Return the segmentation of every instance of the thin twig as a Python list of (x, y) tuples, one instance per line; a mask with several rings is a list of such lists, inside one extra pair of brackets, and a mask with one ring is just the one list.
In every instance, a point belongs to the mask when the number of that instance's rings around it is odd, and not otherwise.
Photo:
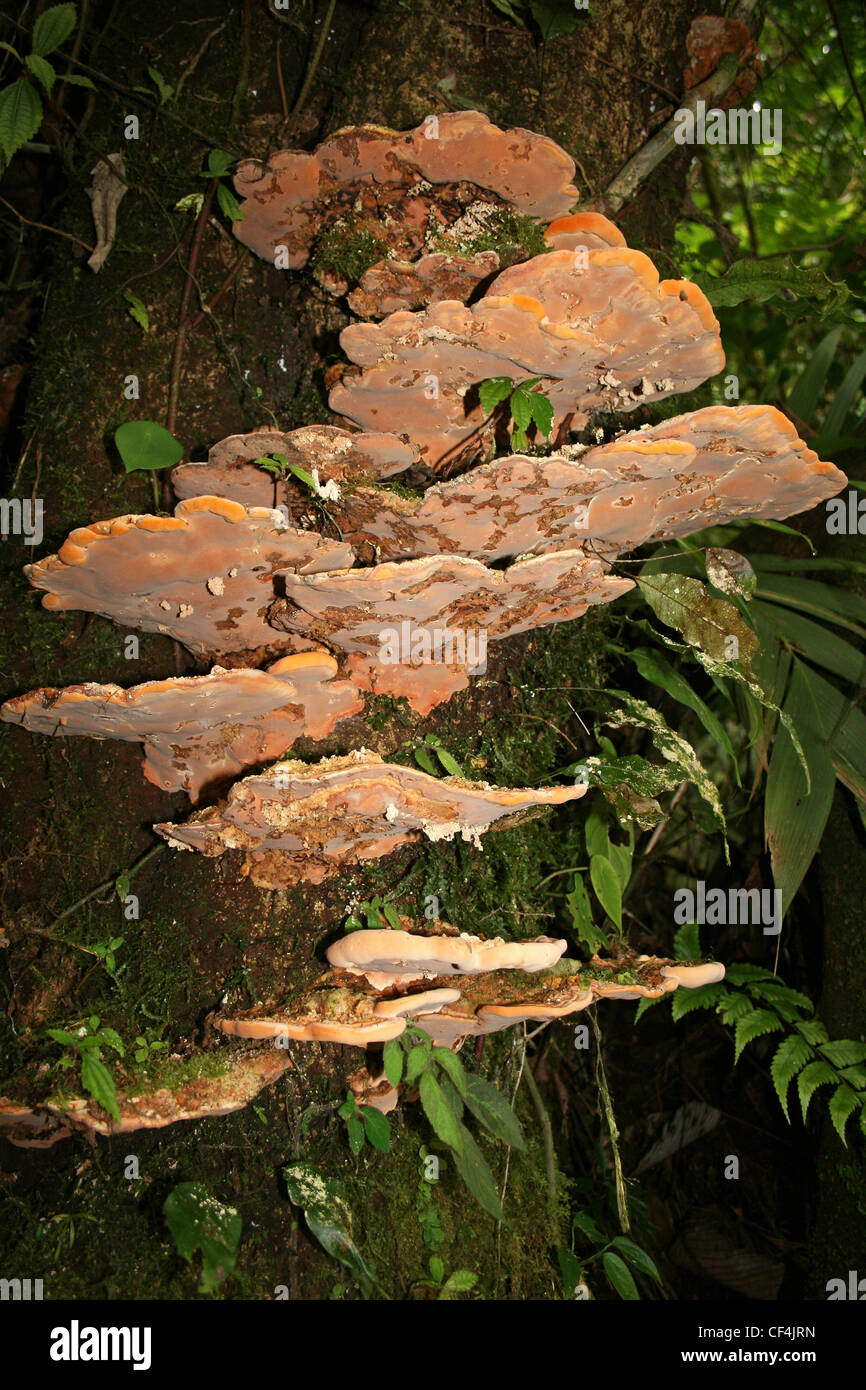
[(620, 1155), (618, 1145), (619, 1133), (616, 1123), (604, 1067), (602, 1051), (602, 1037), (596, 1015), (596, 1010), (592, 1009), (589, 1013), (591, 1023), (594, 1033), (596, 1048), (595, 1078), (604, 1111), (610, 1137), (614, 1168), (617, 1205), (621, 1229), (625, 1234), (630, 1230), (630, 1220)]
[(303, 109), (313, 84), (325, 47), (336, 7), (336, 0), (328, 0), (328, 6), (316, 46), (312, 55), (300, 92), (292, 110), (292, 114), (297, 114)]
[(61, 230), (27, 218), (22, 214), (11, 204), (7, 202), (4, 198), (0, 197), (0, 203), (16, 216), (21, 223), (50, 233), (76, 243), (91, 255), (95, 248), (73, 234)]
[[(43, 930), (41, 934), (48, 934), (61, 922), (70, 916), (84, 905), (109, 889), (114, 889), (118, 875), (100, 884), (93, 890), (78, 900), (53, 919), (47, 931)], [(135, 863), (122, 871), (130, 879), (148, 862), (167, 847), (164, 841), (153, 846)]]

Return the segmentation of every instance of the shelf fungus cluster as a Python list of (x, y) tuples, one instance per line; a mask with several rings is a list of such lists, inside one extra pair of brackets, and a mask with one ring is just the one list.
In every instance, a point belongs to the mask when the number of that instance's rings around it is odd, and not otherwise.
[[(309, 988), (296, 991), (277, 1007), (261, 1005), (239, 1012), (222, 1009), (208, 1016), (203, 1047), (189, 1043), (184, 1056), (169, 1058), (167, 1065), (184, 1073), (183, 1081), (166, 1084), (156, 1063), (152, 1079), (118, 1086), (119, 1124), (87, 1096), (47, 1095), (39, 1105), (0, 1095), (0, 1132), (20, 1147), (46, 1147), (77, 1132), (108, 1136), (227, 1114), (248, 1104), (263, 1088), (278, 1080), (290, 1064), (290, 1043), (320, 1043), (372, 1049), (400, 1037), (409, 1025), (424, 1031), (436, 1045), (457, 1050), (468, 1037), (481, 1037), (526, 1023), (543, 1023), (577, 1014), (599, 1000), (657, 999), (679, 987), (698, 988), (722, 980), (725, 968), (720, 963), (682, 964), (634, 954), (615, 959), (578, 962), (564, 958), (566, 941), (543, 937), (524, 941), (479, 938), (440, 921), (420, 932), (404, 917), (400, 929), (360, 930), (336, 941), (326, 952), (331, 970)], [(395, 1107), (402, 1093), (382, 1076), (361, 1071), (348, 1080), (360, 1104), (370, 1104), (386, 1113)]]
[[(314, 762), (284, 760), (299, 740), (343, 735), (352, 748), (367, 692), (404, 698), (423, 715), (485, 674), (488, 643), (575, 618), (633, 588), (615, 567), (619, 557), (643, 543), (674, 539), (739, 518), (782, 519), (826, 500), (845, 487), (845, 475), (817, 457), (782, 414), (766, 405), (712, 406), (603, 439), (592, 412), (627, 412), (699, 386), (725, 365), (718, 324), (703, 291), (687, 281), (664, 279), (603, 215), (575, 212), (574, 162), (555, 142), (527, 131), (498, 129), (477, 111), (433, 115), (409, 133), (366, 126), (339, 131), (312, 152), (281, 151), (265, 162), (242, 160), (235, 178), (245, 215), (234, 231), (253, 251), (283, 270), (309, 268), (356, 315), (340, 338), (349, 363), (327, 373), (334, 423), (234, 434), (171, 473), (178, 502), (173, 515), (125, 515), (80, 526), (54, 554), (25, 567), (49, 611), (83, 610), (179, 642), (207, 672), (121, 687), (96, 684), (33, 691), (5, 703), (1, 718), (35, 732), (138, 742), (147, 778), (167, 792), (185, 792), (198, 809), (155, 827), (171, 846), (213, 857), (238, 850), (243, 874), (262, 889), (316, 882), (407, 845), (460, 838), (479, 846), (487, 830), (580, 798), (584, 787), (500, 788), (390, 763), (363, 749)], [(121, 1095), (122, 1128), (225, 1112), (279, 1075), (283, 1052), (260, 1049), (263, 1038), (351, 1042), (363, 1046), (399, 1036), (410, 1021), (447, 1046), (524, 1021), (568, 1016), (600, 998), (646, 998), (719, 978), (720, 967), (691, 967), (640, 957), (581, 965), (562, 958), (563, 941), (484, 942), (444, 928), (431, 934), (358, 932), (330, 949), (331, 976), (278, 1010), (215, 1015), (213, 1032), (234, 1037), (228, 1071), (180, 1089)], [(533, 385), (553, 406), (549, 439), (530, 424), (523, 453), (503, 453), (512, 426), (503, 410), (485, 416), (479, 385), (492, 377)], [(0, 1100), (0, 1123), (24, 1142), (45, 1143), (63, 1129), (112, 1130), (93, 1101), (30, 1113)], [(368, 1078), (358, 1091), (390, 1106), (387, 1084)], [(592, 422), (596, 445), (568, 442)]]

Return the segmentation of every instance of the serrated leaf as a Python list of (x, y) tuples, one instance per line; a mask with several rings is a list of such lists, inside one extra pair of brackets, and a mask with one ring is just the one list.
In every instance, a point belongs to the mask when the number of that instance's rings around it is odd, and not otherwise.
[(456, 1055), (446, 1048), (434, 1046), (430, 1055), (432, 1060), (438, 1064), (448, 1077), (460, 1096), (465, 1099), (467, 1092), (469, 1079), (461, 1061)]
[(430, 1071), (423, 1071), (420, 1082), (420, 1099), (426, 1115), (434, 1131), (439, 1139), (458, 1154), (463, 1153), (463, 1137), (461, 1133), (462, 1127), (448, 1103), (444, 1091)]
[(532, 418), (539, 432), (546, 437), (550, 437), (554, 414), (553, 404), (540, 392), (534, 391), (529, 394), (529, 403)]
[(711, 737), (724, 748), (731, 760), (736, 772), (737, 764), (736, 755), (726, 730), (709, 706), (692, 688), (681, 672), (673, 667), (659, 654), (646, 649), (629, 650), (628, 655), (645, 679), (657, 685), (680, 703), (693, 710)]
[(385, 1043), (383, 1054), (384, 1073), (391, 1086), (397, 1087), (402, 1079), (406, 1055), (398, 1039), (393, 1039)]
[(96, 87), (95, 83), (88, 77), (83, 75), (65, 74), (63, 81), (67, 84), (84, 88), (95, 91)]
[(764, 981), (773, 979), (772, 973), (769, 969), (742, 962), (735, 962), (727, 969), (726, 977), (730, 983), (740, 983)]
[(606, 913), (615, 924), (620, 932), (622, 931), (622, 891), (617, 873), (608, 859), (600, 855), (593, 855), (590, 861), (590, 877), (594, 891)]
[(843, 1039), (820, 1044), (819, 1049), (822, 1055), (835, 1066), (841, 1067), (857, 1065), (866, 1059), (866, 1044), (853, 1040)]
[(842, 310), (850, 296), (850, 291), (845, 284), (833, 282), (818, 268), (796, 268), (788, 262), (781, 263), (777, 260), (744, 260), (736, 261), (721, 278), (700, 273), (693, 276), (714, 308), (728, 307), (746, 302), (761, 303), (776, 299), (786, 301), (785, 314), (788, 318), (802, 316), (818, 305), (825, 314)]
[(439, 1295), (439, 1300), (450, 1300), (459, 1294), (471, 1291), (478, 1281), (478, 1276), (471, 1271), (459, 1269), (453, 1272), (443, 1286)]
[(500, 403), (511, 394), (513, 386), (512, 379), (507, 377), (494, 377), (481, 382), (479, 386), (479, 394), (480, 402), (486, 416), (490, 415)]
[(42, 121), (43, 107), (39, 95), (27, 78), (21, 77), (0, 92), (0, 147), (7, 161), (36, 133)]
[(611, 1251), (606, 1251), (601, 1259), (606, 1274), (613, 1288), (620, 1298), (627, 1301), (639, 1301), (640, 1296), (629, 1269), (619, 1255)]
[(525, 438), (525, 432), (532, 421), (532, 407), (530, 401), (530, 394), (522, 383), (513, 391), (510, 402), (512, 417), (515, 425)]
[(466, 1105), (478, 1121), (496, 1138), (508, 1145), (521, 1151), (525, 1149), (525, 1142), (520, 1125), (509, 1102), (487, 1081), (475, 1075), (467, 1077)]
[(146, 307), (142, 300), (136, 296), (133, 292), (127, 289), (124, 293), (124, 297), (127, 301), (129, 306), (128, 312), (130, 316), (145, 332), (149, 332), (149, 315)]
[(45, 56), (63, 44), (76, 28), (76, 6), (71, 3), (63, 3), (51, 7), (38, 17), (34, 25), (32, 40), (32, 50), (35, 55)]
[(211, 149), (208, 153), (206, 171), (208, 177), (218, 179), (226, 177), (232, 169), (235, 162), (234, 157), (228, 152), (218, 149)]
[(748, 1043), (763, 1035), (783, 1029), (782, 1020), (774, 1013), (765, 1009), (757, 1009), (753, 1012), (744, 1016), (737, 1021), (735, 1031), (735, 1064), (738, 1062), (743, 1050)]
[[(697, 1010), (715, 1007), (716, 1000), (709, 997), (703, 997), (703, 990), (687, 990), (680, 988), (671, 995), (671, 1014), (673, 1022), (677, 1022), (687, 1014)], [(714, 989), (712, 985), (706, 989)]]
[(607, 937), (593, 922), (592, 911), (589, 898), (581, 876), (575, 873), (572, 890), (567, 896), (566, 902), (572, 917), (572, 923), (579, 942), (593, 952), (609, 945)]
[(56, 72), (52, 65), (44, 58), (32, 52), (25, 58), (25, 64), (27, 68), (43, 87), (47, 95), (49, 96), (56, 80)]
[(828, 1108), (831, 1121), (840, 1139), (846, 1147), (845, 1130), (850, 1116), (862, 1102), (861, 1097), (847, 1085), (840, 1085), (836, 1090), (830, 1100)]
[(836, 1074), (833, 1069), (825, 1060), (815, 1060), (807, 1065), (799, 1074), (797, 1078), (797, 1085), (804, 1123), (805, 1122), (810, 1100), (816, 1089), (823, 1085), (835, 1083), (837, 1079)]
[(75, 1047), (77, 1045), (78, 1039), (66, 1030), (57, 1028), (47, 1028), (46, 1032), (51, 1039), (63, 1045)]
[(414, 1085), (426, 1066), (430, 1052), (422, 1045), (415, 1045), (407, 1055), (405, 1079), (407, 1086)]
[(797, 1031), (806, 1041), (815, 1046), (828, 1042), (829, 1038), (826, 1028), (819, 1018), (807, 1019), (797, 1023)]
[(491, 1170), (471, 1133), (461, 1122), (458, 1126), (461, 1149), (453, 1153), (454, 1163), (459, 1175), (470, 1192), (488, 1214), (497, 1220), (502, 1220), (502, 1209)]

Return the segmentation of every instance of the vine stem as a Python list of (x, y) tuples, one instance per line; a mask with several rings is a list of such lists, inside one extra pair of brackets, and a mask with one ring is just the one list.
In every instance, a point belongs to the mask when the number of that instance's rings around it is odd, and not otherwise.
[(617, 1204), (621, 1230), (626, 1234), (630, 1229), (630, 1219), (618, 1143), (619, 1136), (604, 1067), (602, 1052), (602, 1037), (594, 1008), (590, 1012), (590, 1020), (593, 1029), (596, 1045), (595, 1079), (601, 1099), (610, 1136), (614, 1167)]
[[(118, 875), (99, 885), (63, 911), (50, 924), (49, 929), (40, 934), (49, 935), (54, 928), (84, 905), (109, 889), (113, 889)], [(132, 878), (139, 870), (159, 853), (166, 848), (166, 843), (162, 842), (153, 846), (138, 860), (132, 865), (122, 871), (128, 878)]]

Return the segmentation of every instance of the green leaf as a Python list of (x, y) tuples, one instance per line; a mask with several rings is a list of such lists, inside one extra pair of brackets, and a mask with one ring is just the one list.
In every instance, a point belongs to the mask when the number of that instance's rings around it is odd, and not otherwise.
[(831, 1120), (839, 1137), (846, 1146), (845, 1131), (849, 1117), (852, 1113), (862, 1102), (856, 1092), (846, 1085), (840, 1085), (836, 1090), (830, 1100), (828, 1109)]
[(350, 1148), (353, 1154), (357, 1156), (364, 1147), (365, 1137), (365, 1126), (359, 1114), (352, 1113), (347, 1120), (347, 1129)]
[(245, 214), (242, 210), (238, 201), (233, 192), (224, 184), (218, 184), (216, 191), (217, 203), (226, 218), (234, 223), (245, 219)]
[(493, 1176), (487, 1163), (472, 1135), (464, 1125), (458, 1122), (459, 1136), (461, 1147), (459, 1151), (455, 1150), (453, 1156), (456, 1169), (469, 1191), (487, 1213), (497, 1220), (502, 1220), (502, 1209)]
[[(639, 589), (657, 617), (668, 626), (681, 632), (687, 643), (702, 650), (716, 661), (725, 662), (739, 660), (747, 672), (751, 657), (757, 653), (760, 644), (753, 630), (748, 626), (737, 608), (726, 600), (711, 597), (701, 581), (689, 576), (675, 573), (642, 575), (636, 579)], [(737, 657), (729, 656), (731, 638), (736, 639)]]
[(615, 924), (620, 932), (622, 931), (622, 892), (617, 874), (609, 860), (599, 855), (593, 855), (590, 861), (590, 877), (594, 891), (606, 913)]
[(157, 88), (159, 96), (159, 104), (164, 105), (170, 98), (174, 91), (173, 86), (167, 84), (160, 73), (156, 68), (151, 66), (147, 69), (149, 77)]
[(797, 1022), (797, 1031), (808, 1042), (814, 1046), (818, 1046), (829, 1041), (828, 1033), (825, 1026), (820, 1019), (815, 1018)]
[(423, 1071), (420, 1082), (420, 1097), (422, 1106), (433, 1129), (439, 1139), (458, 1154), (463, 1152), (463, 1137), (461, 1133), (462, 1127), (449, 1105), (443, 1090), (430, 1071)]
[(445, 749), (437, 746), (435, 750), (437, 756), (445, 771), (448, 775), (462, 777), (463, 775), (462, 770), (452, 755)]
[(700, 1009), (715, 1007), (718, 997), (718, 986), (711, 985), (697, 989), (687, 990), (680, 988), (671, 995), (671, 1016), (673, 1021), (677, 1022), (687, 1014)]
[(478, 1282), (478, 1276), (470, 1271), (461, 1269), (453, 1272), (444, 1285), (439, 1295), (439, 1300), (449, 1300), (459, 1294), (471, 1291)]
[(54, 68), (46, 59), (32, 53), (25, 58), (26, 67), (41, 84), (48, 96), (51, 92), (56, 79), (56, 73)]
[(833, 401), (822, 422), (821, 437), (844, 435), (846, 422), (850, 413), (856, 404), (863, 380), (866, 375), (866, 350), (856, 358), (835, 395)]
[(649, 1255), (633, 1241), (623, 1236), (617, 1236), (612, 1242), (616, 1249), (621, 1252), (625, 1259), (637, 1269), (660, 1284), (662, 1283), (661, 1277), (656, 1265)]
[(127, 301), (129, 305), (128, 312), (130, 316), (145, 332), (149, 332), (149, 315), (146, 307), (142, 300), (135, 295), (130, 289), (124, 290), (124, 297)]
[(814, 621), (788, 607), (768, 602), (760, 602), (755, 605), (756, 621), (770, 625), (793, 650), (808, 660), (853, 683), (863, 684), (866, 677), (866, 655), (836, 633), (823, 622)]
[(721, 278), (697, 272), (693, 278), (708, 297), (713, 308), (723, 308), (747, 302), (753, 304), (778, 299), (785, 301), (785, 314), (787, 318), (801, 317), (816, 306), (825, 314), (841, 311), (851, 295), (846, 285), (830, 281), (821, 269), (813, 268), (797, 268), (777, 260), (744, 260), (736, 261)]
[(441, 1284), (444, 1277), (444, 1272), (445, 1268), (442, 1259), (437, 1254), (430, 1257), (428, 1268), (432, 1278), (436, 1284)]
[(821, 341), (789, 394), (787, 403), (789, 411), (801, 420), (810, 421), (814, 419), (818, 403), (826, 378), (835, 356), (842, 332), (841, 327), (834, 327)]
[(765, 1009), (758, 1009), (738, 1019), (735, 1029), (735, 1065), (739, 1059), (746, 1045), (758, 1037), (772, 1032), (781, 1030), (783, 1026), (782, 1020), (774, 1013)]
[(592, 952), (608, 946), (609, 942), (605, 934), (594, 925), (589, 897), (581, 876), (575, 872), (572, 889), (566, 900), (568, 908), (572, 916), (572, 923), (579, 942)]
[(56, 1042), (66, 1046), (77, 1047), (78, 1039), (66, 1030), (55, 1028), (48, 1028), (46, 1031), (49, 1037)]
[(235, 1266), (243, 1221), (236, 1209), (224, 1205), (214, 1198), (201, 1183), (184, 1182), (176, 1185), (163, 1204), (163, 1213), (179, 1254), (189, 1263), (198, 1249), (202, 1256), (202, 1271), (201, 1292), (213, 1292), (223, 1280), (231, 1274)]
[(603, 1244), (606, 1236), (588, 1213), (581, 1211), (573, 1213), (572, 1222), (573, 1227), (584, 1235), (587, 1239), (596, 1244)]
[(43, 107), (39, 95), (26, 77), (21, 77), (0, 92), (0, 147), (7, 161), (36, 133), (42, 121)]
[(673, 948), (675, 956), (678, 960), (687, 961), (697, 960), (701, 956), (700, 941), (700, 927), (694, 923), (687, 923), (678, 929), (673, 938)]
[(414, 1085), (426, 1067), (430, 1053), (423, 1045), (415, 1045), (407, 1055), (405, 1079), (407, 1086)]
[(538, 391), (533, 391), (529, 396), (530, 409), (532, 418), (539, 432), (549, 438), (553, 424), (554, 408), (548, 398)]
[(208, 153), (206, 168), (206, 176), (215, 179), (225, 178), (231, 171), (235, 162), (234, 157), (228, 152), (218, 149), (211, 149)]
[(820, 1044), (820, 1051), (825, 1058), (835, 1066), (844, 1067), (858, 1064), (866, 1060), (866, 1044), (853, 1040), (838, 1040)]
[(512, 417), (517, 428), (525, 438), (525, 432), (532, 421), (532, 406), (530, 402), (530, 394), (527, 390), (525, 384), (520, 384), (513, 392), (511, 398), (511, 409)]
[(383, 1054), (384, 1073), (391, 1086), (395, 1087), (399, 1085), (403, 1075), (404, 1063), (406, 1055), (398, 1039), (393, 1039), (385, 1043)]
[(479, 398), (485, 416), (489, 416), (501, 402), (511, 395), (513, 384), (512, 379), (507, 377), (494, 377), (481, 382), (479, 386)]
[(63, 79), (64, 83), (71, 85), (80, 87), (95, 91), (96, 87), (95, 83), (87, 76), (81, 75), (66, 74)]
[(387, 1116), (372, 1107), (362, 1105), (361, 1110), (364, 1129), (368, 1140), (374, 1148), (383, 1153), (389, 1153), (391, 1144), (390, 1126)]
[(384, 903), (382, 906), (382, 913), (388, 925), (391, 929), (400, 930), (400, 917), (392, 903)]
[(183, 457), (183, 447), (164, 427), (153, 421), (142, 420), (124, 423), (115, 432), (115, 443), (127, 472), (139, 470), (159, 470), (174, 466)]
[(437, 1063), (444, 1071), (461, 1097), (466, 1098), (469, 1079), (461, 1061), (455, 1054), (445, 1048), (434, 1046), (430, 1055), (433, 1061)]
[(414, 751), (415, 760), (424, 771), (433, 776), (437, 775), (436, 767), (430, 755), (425, 748), (416, 748)]
[(338, 1183), (332, 1179), (326, 1179), (314, 1165), (306, 1162), (295, 1162), (282, 1169), (290, 1201), (301, 1208), (310, 1231), (326, 1252), (345, 1266), (368, 1287), (375, 1285), (374, 1277), (353, 1241), (351, 1233), (351, 1213)]
[(776, 575), (770, 578), (760, 577), (756, 596), (783, 605), (788, 605), (815, 618), (821, 622), (828, 622), (845, 628), (861, 637), (866, 637), (866, 604), (860, 596), (815, 580), (783, 575)]
[(606, 1251), (602, 1257), (602, 1263), (606, 1274), (612, 1286), (621, 1299), (629, 1301), (639, 1301), (640, 1296), (630, 1271), (619, 1255), (611, 1251)]
[(110, 1115), (119, 1124), (121, 1118), (118, 1103), (116, 1085), (112, 1074), (108, 1067), (93, 1052), (82, 1052), (81, 1076), (82, 1086)]
[(34, 54), (44, 57), (62, 45), (75, 29), (76, 23), (76, 6), (71, 3), (64, 3), (50, 7), (39, 16), (34, 24), (32, 40), (32, 50)]
[[(686, 779), (692, 782), (702, 797), (710, 807), (717, 825), (724, 835), (726, 830), (725, 818), (718, 789), (704, 768), (690, 743), (678, 733), (670, 729), (661, 715), (646, 702), (632, 697), (624, 690), (607, 691), (621, 702), (622, 708), (611, 711), (603, 722), (612, 727), (633, 725), (647, 729), (650, 733), (654, 744), (668, 762), (677, 766), (681, 774), (680, 780)], [(726, 859), (730, 862), (726, 838), (724, 842)]]
[(532, 0), (530, 11), (535, 22), (538, 26), (543, 43), (551, 42), (557, 38), (571, 34), (586, 16), (580, 12), (570, 0)]
[(823, 1085), (835, 1083), (837, 1078), (833, 1068), (826, 1062), (822, 1060), (817, 1060), (808, 1064), (799, 1074), (797, 1080), (797, 1087), (802, 1110), (802, 1115), (805, 1122), (810, 1100), (816, 1089)]
[(493, 1085), (476, 1075), (472, 1075), (467, 1078), (468, 1083), (465, 1097), (468, 1108), (478, 1121), (496, 1138), (508, 1145), (521, 1151), (525, 1150), (526, 1145), (520, 1125), (511, 1106)]
[(770, 852), (774, 884), (783, 893), (783, 913), (787, 911), (819, 846), (831, 808), (835, 786), (835, 775), (830, 754), (828, 712), (813, 684), (811, 670), (795, 659), (783, 708), (795, 727), (807, 762), (811, 786), (808, 786), (787, 727), (777, 731), (767, 778), (764, 805), (765, 835)]
[(695, 712), (704, 728), (729, 756), (736, 771), (737, 761), (735, 752), (725, 729), (711, 709), (693, 689), (680, 671), (673, 668), (660, 654), (644, 649), (637, 649), (627, 653), (644, 678), (657, 685), (679, 702)]

